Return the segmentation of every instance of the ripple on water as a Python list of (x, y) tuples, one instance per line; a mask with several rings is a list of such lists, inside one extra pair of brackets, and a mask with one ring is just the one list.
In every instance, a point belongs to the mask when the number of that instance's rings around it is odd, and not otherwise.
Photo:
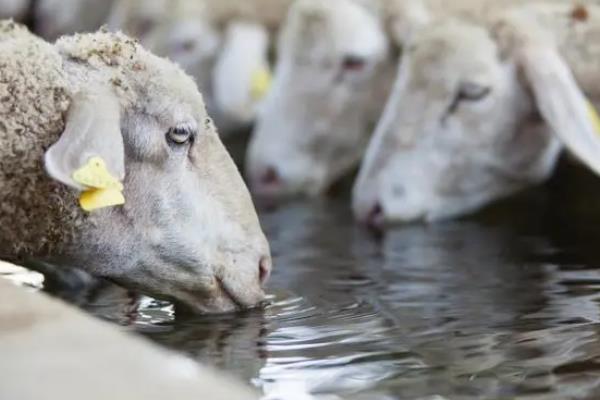
[(567, 206), (529, 209), (513, 218), (496, 218), (423, 226), (411, 226), (389, 232), (383, 239), (375, 239), (353, 226), (347, 207), (333, 204), (294, 204), (261, 216), (273, 249), (276, 267), (270, 284), (270, 304), (265, 309), (232, 315), (193, 317), (176, 315), (169, 304), (139, 297), (108, 284), (83, 293), (69, 293), (70, 300), (97, 315), (137, 331), (160, 344), (229, 371), (263, 390), (266, 399), (477, 399), (528, 399), (600, 398), (600, 270), (600, 249), (595, 242), (600, 233), (589, 227), (590, 215), (568, 214), (568, 218), (552, 213), (565, 212)]

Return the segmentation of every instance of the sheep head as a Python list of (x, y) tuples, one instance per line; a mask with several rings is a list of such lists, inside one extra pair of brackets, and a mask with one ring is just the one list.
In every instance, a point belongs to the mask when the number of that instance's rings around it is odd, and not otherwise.
[(77, 190), (89, 189), (76, 173), (91, 159), (102, 159), (110, 176), (121, 180), (125, 205), (91, 211), (77, 228), (77, 233), (58, 256), (60, 262), (85, 269), (97, 276), (105, 277), (157, 297), (177, 300), (195, 310), (210, 312), (219, 312), (254, 306), (264, 298), (262, 286), (270, 270), (269, 249), (248, 192), (234, 164), (223, 146), (205, 109), (203, 100), (194, 83), (179, 67), (147, 52), (136, 42), (120, 34), (99, 33), (63, 38), (55, 46), (64, 60), (63, 68), (74, 93), (62, 136), (46, 153), (46, 169), (52, 178)]
[(578, 131), (591, 137), (593, 129), (586, 101), (567, 65), (560, 55), (550, 34), (539, 27), (531, 15), (509, 12), (485, 25), (453, 20), (436, 21), (414, 37), (414, 41), (406, 47), (394, 89), (367, 153), (354, 189), (354, 207), (357, 218), (377, 225), (418, 220), (428, 221), (464, 215), (518, 190), (545, 180), (551, 174), (561, 147), (553, 133), (592, 163), (593, 158), (579, 139)]
[(386, 86), (392, 79), (394, 61), (389, 43), (380, 20), (368, 10), (351, 0), (335, 0), (324, 2), (316, 0), (302, 0), (292, 6), (280, 38), (278, 56), (272, 88), (260, 109), (255, 130), (248, 150), (247, 171), (253, 191), (262, 196), (273, 197), (296, 195), (318, 195), (353, 168), (359, 161), (370, 136), (372, 125), (377, 119), (385, 100)]

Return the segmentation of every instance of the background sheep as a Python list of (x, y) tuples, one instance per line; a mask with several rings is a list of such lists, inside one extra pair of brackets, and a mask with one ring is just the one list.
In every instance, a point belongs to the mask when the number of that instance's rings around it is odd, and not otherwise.
[(20, 21), (24, 20), (28, 12), (31, 0), (0, 0), (0, 19), (8, 18), (12, 18)]
[(254, 119), (257, 109), (268, 86), (270, 73), (269, 58), (271, 38), (283, 19), (291, 0), (221, 1), (217, 2), (197, 0), (157, 1), (149, 5), (139, 0), (119, 0), (115, 5), (108, 24), (114, 30), (120, 29), (140, 39), (146, 47), (178, 63), (195, 78), (204, 96), (211, 114), (223, 133), (229, 133), (248, 126)]
[[(185, 5), (191, 5), (192, 1), (182, 0), (155, 0), (151, 1), (139, 0), (115, 0), (106, 23), (110, 29), (116, 31), (120, 30), (131, 36), (137, 38), (145, 46), (147, 46), (146, 39), (158, 26), (162, 20), (172, 18), (172, 13), (178, 10)], [(194, 2), (199, 5), (195, 10), (202, 10), (201, 1)], [(191, 12), (190, 8), (184, 11)], [(171, 9), (169, 3), (173, 6)]]
[[(354, 190), (354, 207), (357, 218), (379, 225), (387, 221), (433, 220), (457, 216), (476, 210), (492, 201), (544, 180), (551, 174), (561, 147), (551, 133), (556, 133), (586, 161), (595, 167), (599, 146), (590, 138), (595, 135), (584, 95), (577, 83), (584, 87), (590, 97), (599, 97), (597, 28), (600, 24), (600, 10), (591, 4), (586, 6), (557, 2), (540, 2), (515, 9), (500, 16), (492, 14), (490, 22), (485, 25), (459, 20), (435, 21), (415, 37), (406, 50), (394, 91), (369, 148)], [(579, 132), (588, 139), (585, 143), (576, 139)]]
[(263, 106), (247, 153), (247, 174), (253, 190), (261, 196), (281, 196), (299, 194), (316, 195), (326, 189), (331, 183), (358, 163), (368, 140), (367, 133), (378, 118), (387, 97), (389, 84), (393, 79), (396, 62), (381, 19), (370, 10), (351, 0), (334, 0), (326, 2), (315, 0), (300, 0), (292, 8), (281, 34), (273, 87)]
[(223, 45), (212, 72), (212, 92), (214, 96), (214, 109), (216, 119), (226, 131), (234, 131), (251, 125), (254, 121), (258, 109), (270, 84), (271, 69), (269, 61), (270, 36), (266, 27), (258, 23), (242, 20), (229, 22), (224, 30)]
[(270, 63), (269, 54), (279, 30), (293, 1), (289, 0), (255, 0), (249, 1), (225, 0), (216, 2), (208, 2), (212, 20), (221, 27), (224, 39), (222, 49), (216, 62), (213, 74), (213, 88), (217, 117), (229, 131), (250, 126), (254, 121), (259, 108), (270, 85)]
[(35, 31), (43, 37), (52, 41), (63, 35), (70, 34), (96, 31), (105, 23), (114, 0), (35, 0), (34, 5), (34, 11)]
[[(97, 276), (108, 278), (151, 295), (175, 299), (196, 310), (211, 312), (253, 306), (264, 298), (260, 284), (267, 278), (270, 267), (269, 250), (247, 191), (236, 168), (221, 143), (193, 81), (176, 66), (147, 52), (136, 42), (120, 34), (100, 33), (63, 37), (53, 46), (29, 34), (25, 29), (10, 22), (1, 22), (0, 27), (0, 91), (0, 149), (0, 258), (17, 262), (41, 261), (79, 267)], [(102, 185), (81, 181), (76, 173), (94, 157), (102, 157), (112, 178), (123, 179), (125, 205), (86, 213), (77, 206), (78, 192)]]
[[(401, 54), (404, 42), (410, 38), (412, 33), (428, 23), (437, 15), (462, 14), (477, 15), (483, 13), (491, 3), (484, 0), (441, 1), (437, 0), (355, 0), (328, 4), (316, 1), (300, 3), (292, 13), (282, 36), (278, 54), (279, 58), (273, 90), (259, 118), (248, 153), (247, 173), (254, 191), (262, 196), (303, 195), (317, 195), (322, 193), (333, 183), (356, 167), (361, 159), (374, 127), (382, 112), (394, 79), (397, 59), (392, 48), (396, 46)], [(365, 15), (362, 21), (353, 21), (358, 27), (354, 33), (346, 20), (352, 12)], [(321, 23), (311, 21), (319, 18), (317, 14), (323, 14)], [(385, 36), (387, 32), (392, 44)]]

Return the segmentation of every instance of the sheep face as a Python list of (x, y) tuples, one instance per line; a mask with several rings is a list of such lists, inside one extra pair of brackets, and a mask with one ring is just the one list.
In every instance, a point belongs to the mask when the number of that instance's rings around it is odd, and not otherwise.
[(259, 112), (257, 123), (248, 151), (247, 172), (252, 188), (258, 195), (272, 197), (319, 194), (357, 164), (361, 157), (372, 127), (385, 100), (385, 85), (393, 80), (385, 73), (393, 65), (387, 39), (377, 18), (350, 0), (338, 0), (325, 2), (314, 0), (298, 1), (292, 8), (281, 36), (273, 86)]
[[(66, 263), (82, 266), (95, 275), (109, 278), (126, 286), (160, 298), (173, 299), (197, 311), (222, 312), (255, 306), (264, 298), (262, 286), (270, 271), (269, 247), (260, 227), (251, 199), (238, 171), (221, 142), (192, 79), (168, 61), (152, 56), (129, 40), (91, 51), (81, 44), (61, 40), (57, 45), (65, 57), (66, 74), (84, 95), (77, 95), (73, 100), (62, 137), (46, 152), (46, 168), (52, 177), (75, 188), (79, 186), (68, 171), (70, 165), (81, 165), (91, 155), (103, 157), (112, 176), (123, 177), (125, 205), (93, 211), (65, 252)], [(101, 34), (82, 37), (94, 46), (103, 41)]]
[[(195, 309), (207, 312), (219, 312), (254, 306), (262, 300), (264, 295), (261, 288), (270, 270), (269, 249), (245, 186), (210, 121), (200, 108), (193, 109), (187, 105), (158, 102), (150, 113), (126, 113), (122, 121), (126, 155), (125, 206), (121, 211), (116, 209), (99, 216), (97, 235), (105, 239), (108, 251), (117, 256), (109, 260), (114, 269), (107, 274), (128, 287), (134, 287), (162, 297), (173, 298)], [(115, 241), (114, 232), (122, 232), (127, 239)], [(179, 144), (189, 136), (188, 143)]]
[(434, 24), (419, 35), (405, 51), (393, 92), (366, 155), (353, 193), (355, 214), (359, 220), (379, 225), (389, 222), (428, 221), (458, 216), (478, 209), (491, 201), (508, 195), (524, 187), (544, 180), (552, 172), (560, 147), (548, 131), (539, 114), (529, 89), (521, 76), (516, 53), (504, 55), (488, 30), (463, 22), (448, 21)]

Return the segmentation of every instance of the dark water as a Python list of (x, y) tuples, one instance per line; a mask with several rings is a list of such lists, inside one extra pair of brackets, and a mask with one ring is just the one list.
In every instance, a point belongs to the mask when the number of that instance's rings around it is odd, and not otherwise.
[(354, 226), (345, 199), (293, 204), (262, 213), (263, 224), (272, 244), (276, 268), (269, 289), (273, 303), (266, 310), (231, 316), (175, 318), (169, 307), (145, 299), (136, 311), (131, 296), (116, 288), (100, 288), (70, 297), (87, 310), (137, 331), (155, 342), (224, 369), (262, 389), (268, 399), (528, 399), (600, 398), (600, 181), (568, 170), (552, 183), (499, 206), (473, 219), (426, 226), (417, 225), (396, 229), (379, 238)]

